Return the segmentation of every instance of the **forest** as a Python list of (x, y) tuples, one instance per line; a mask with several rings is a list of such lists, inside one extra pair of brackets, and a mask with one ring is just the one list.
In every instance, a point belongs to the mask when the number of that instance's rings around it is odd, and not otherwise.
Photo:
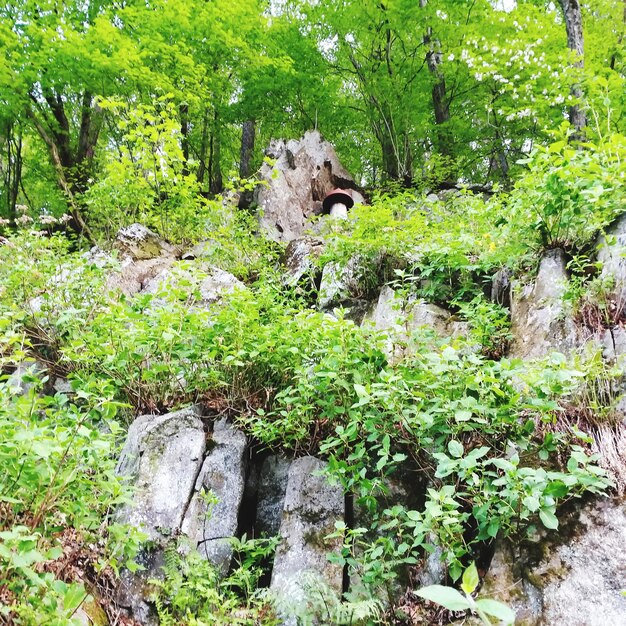
[[(8, 626), (444, 625), (595, 626), (626, 623), (626, 566), (619, 562), (626, 526), (626, 0), (592, 0), (11, 0), (0, 5), (0, 624)], [(343, 218), (335, 218), (325, 202), (337, 192), (347, 198)]]

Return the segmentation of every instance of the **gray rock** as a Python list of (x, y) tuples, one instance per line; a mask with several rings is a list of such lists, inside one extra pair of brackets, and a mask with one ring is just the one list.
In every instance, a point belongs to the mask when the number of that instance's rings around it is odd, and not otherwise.
[(322, 201), (326, 194), (336, 187), (355, 190), (353, 196), (357, 202), (363, 200), (356, 190), (356, 185), (350, 175), (340, 163), (332, 145), (325, 141), (318, 131), (308, 131), (301, 140), (273, 141), (266, 153), (276, 162), (272, 165), (266, 163), (261, 167), (260, 178), (268, 184), (257, 187), (254, 194), (254, 200), (261, 210), (260, 225), (273, 240), (287, 242), (302, 236), (310, 218), (322, 213)]
[(577, 508), (557, 533), (550, 534), (539, 543), (526, 545), (516, 550), (509, 545), (501, 542), (498, 547), (481, 592), (482, 596), (496, 598), (506, 603), (517, 612), (516, 624), (527, 626), (602, 626), (626, 623), (626, 599), (621, 592), (626, 586), (626, 562), (623, 557), (623, 547), (626, 543), (626, 503), (622, 498), (597, 500)]
[[(230, 541), (237, 533), (239, 510), (244, 492), (247, 442), (245, 435), (223, 419), (215, 424), (211, 445), (197, 479), (193, 496), (182, 525), (182, 532), (189, 537), (200, 553), (220, 569), (223, 575), (227, 573), (233, 553)], [(207, 497), (215, 497), (215, 504), (207, 504)]]
[(453, 321), (451, 314), (439, 306), (422, 301), (404, 297), (393, 290), (390, 286), (386, 285), (381, 289), (377, 302), (371, 305), (364, 318), (364, 324), (373, 324), (375, 328), (385, 332), (387, 336), (385, 347), (386, 353), (391, 360), (396, 361), (412, 353), (410, 339), (415, 332), (421, 329), (431, 329), (435, 335), (442, 338), (463, 335), (467, 333), (466, 325), (460, 322)]
[(510, 308), (511, 304), (511, 280), (512, 276), (510, 270), (507, 268), (502, 268), (496, 272), (492, 279), (491, 298), (492, 301), (506, 308)]
[(599, 239), (597, 248), (598, 250), (598, 261), (602, 263), (601, 277), (606, 278), (612, 277), (614, 281), (615, 292), (618, 302), (626, 303), (626, 213), (617, 219), (607, 230), (607, 234)]
[(259, 478), (255, 529), (260, 533), (273, 537), (279, 533), (291, 461), (278, 455), (273, 455), (266, 458), (262, 465)]
[[(146, 284), (142, 292), (158, 295), (177, 288), (182, 284), (189, 284), (183, 288), (188, 291), (190, 296), (196, 289), (199, 294), (199, 300), (194, 303), (200, 306), (210, 306), (237, 289), (245, 289), (244, 284), (234, 276), (226, 271), (203, 264), (193, 264), (185, 262), (176, 266), (163, 269)], [(161, 301), (158, 297), (154, 303), (158, 305)]]
[(11, 373), (6, 382), (7, 387), (12, 390), (13, 395), (26, 395), (39, 386), (41, 379), (47, 375), (47, 369), (45, 365), (34, 359), (25, 359), (17, 364), (16, 369)]
[(334, 531), (335, 522), (344, 518), (344, 494), (339, 486), (331, 486), (320, 472), (325, 468), (325, 463), (313, 457), (305, 457), (294, 460), (290, 467), (280, 531), (280, 541), (275, 557), (270, 589), (277, 599), (285, 624), (296, 625), (294, 613), (306, 603), (307, 587), (319, 581), (340, 595), (342, 588), (342, 568), (328, 561), (327, 554), (341, 550), (341, 539), (327, 540), (326, 536)]
[(514, 289), (511, 304), (512, 335), (513, 339), (511, 352), (512, 356), (523, 358), (540, 358), (554, 351), (569, 353), (578, 345), (577, 327), (563, 301), (563, 296), (567, 288), (568, 282), (565, 253), (558, 248), (547, 252), (542, 259), (535, 282), (520, 289)]
[(128, 257), (123, 261), (119, 269), (113, 271), (107, 279), (107, 287), (110, 291), (119, 292), (127, 296), (131, 296), (140, 292), (155, 279), (156, 276), (162, 274), (170, 269), (176, 261), (175, 257), (168, 255), (163, 255), (155, 258), (135, 261)]
[(134, 574), (126, 570), (122, 572), (116, 598), (119, 606), (125, 608), (137, 622), (145, 626), (158, 626), (158, 619), (150, 598), (152, 588), (148, 581), (163, 576), (164, 550), (169, 540), (178, 534), (200, 470), (206, 446), (206, 435), (196, 407), (191, 407), (161, 416), (149, 415), (140, 416), (131, 424), (117, 469), (119, 474), (126, 477), (133, 483), (135, 490), (132, 503), (121, 508), (117, 515), (118, 521), (140, 528), (155, 542), (152, 548), (143, 550), (137, 560), (145, 569)]
[(335, 262), (328, 263), (324, 266), (318, 295), (318, 308), (323, 311), (328, 311), (340, 306), (348, 304), (354, 299), (358, 299), (363, 296), (363, 290), (361, 284), (361, 277), (363, 273), (362, 261), (357, 257), (352, 257), (343, 267)]
[(291, 241), (286, 248), (283, 263), (285, 267), (287, 275), (286, 283), (292, 285), (298, 284), (303, 278), (308, 277), (310, 285), (314, 287), (316, 271), (315, 261), (320, 255), (323, 250), (324, 245), (322, 240), (306, 236)]
[(206, 447), (206, 435), (197, 409), (193, 407), (164, 415), (144, 415), (136, 418), (130, 427), (117, 469), (118, 473), (129, 478), (133, 484), (135, 490), (132, 504), (124, 506), (118, 514), (121, 521), (142, 529), (155, 541), (166, 539), (176, 533), (180, 528), (201, 467)]
[(119, 230), (113, 243), (113, 247), (120, 253), (120, 258), (129, 257), (135, 261), (152, 259), (164, 255), (170, 255), (174, 256), (176, 253), (176, 248), (165, 241), (155, 233), (141, 224), (136, 223)]

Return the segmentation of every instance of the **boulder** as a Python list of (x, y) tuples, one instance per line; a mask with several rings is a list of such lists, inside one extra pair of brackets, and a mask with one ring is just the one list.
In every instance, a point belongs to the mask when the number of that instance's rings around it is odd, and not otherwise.
[(177, 532), (180, 528), (200, 470), (206, 448), (206, 436), (199, 412), (194, 406), (164, 415), (144, 415), (137, 418), (130, 426), (117, 469), (119, 474), (128, 478), (134, 484), (134, 496), (132, 504), (124, 506), (119, 513), (120, 521), (142, 529), (154, 541), (168, 538)]
[(245, 435), (225, 420), (220, 420), (215, 424), (209, 450), (196, 481), (194, 493), (184, 519), (181, 530), (189, 537), (193, 546), (225, 575), (228, 571), (233, 551), (230, 541), (237, 533), (239, 511), (244, 492), (247, 442)]
[[(224, 296), (231, 293), (237, 289), (244, 289), (245, 285), (233, 275), (223, 270), (202, 263), (194, 264), (190, 262), (182, 262), (176, 266), (163, 269), (146, 284), (141, 292), (158, 295), (181, 287), (191, 296), (196, 290), (200, 298), (194, 304), (207, 307), (219, 301)], [(158, 297), (156, 303), (160, 302)]]
[(145, 568), (138, 573), (122, 572), (116, 598), (118, 605), (130, 613), (136, 621), (144, 626), (157, 626), (159, 622), (150, 598), (152, 588), (148, 581), (162, 576), (162, 567), (164, 563), (164, 549), (170, 539), (178, 534), (200, 470), (206, 448), (206, 436), (199, 412), (194, 406), (164, 415), (144, 415), (137, 418), (130, 426), (117, 469), (118, 473), (133, 483), (135, 489), (132, 503), (123, 506), (117, 515), (119, 521), (139, 528), (144, 531), (153, 542), (152, 547), (141, 552), (137, 562)]
[(526, 626), (604, 626), (608, 624), (623, 624), (626, 620), (626, 599), (621, 592), (626, 586), (626, 562), (623, 557), (623, 547), (626, 543), (626, 502), (621, 498), (607, 498), (593, 501), (584, 505), (579, 504), (562, 523), (559, 533), (551, 533), (534, 543), (526, 542), (514, 547), (509, 542), (499, 542), (480, 595), (503, 601), (517, 612), (516, 624)]
[(323, 269), (318, 295), (318, 307), (321, 311), (332, 312), (333, 308), (342, 307), (355, 310), (356, 316), (351, 317), (359, 324), (368, 306), (362, 278), (364, 273), (363, 261), (358, 257), (353, 257), (344, 265), (334, 262), (327, 263)]
[(325, 537), (334, 531), (335, 522), (344, 520), (344, 495), (341, 487), (330, 485), (321, 473), (325, 466), (325, 462), (309, 456), (297, 459), (290, 466), (280, 528), (280, 542), (276, 552), (271, 580), (270, 589), (276, 599), (285, 625), (295, 625), (298, 619), (294, 616), (306, 605), (308, 589), (319, 583), (339, 594), (342, 590), (343, 567), (329, 562), (326, 554), (340, 552), (342, 544), (341, 538), (329, 539)]
[(573, 319), (563, 300), (568, 284), (565, 252), (559, 248), (547, 251), (541, 260), (538, 274), (534, 283), (513, 290), (511, 307), (512, 334), (513, 338), (511, 356), (528, 359), (543, 357), (554, 351), (569, 353), (576, 348), (578, 341), (577, 329)]
[(165, 255), (175, 256), (177, 251), (175, 247), (168, 243), (151, 230), (141, 224), (135, 223), (129, 226), (124, 227), (119, 230), (113, 243), (113, 248), (117, 250), (121, 258), (130, 258), (134, 261), (146, 260), (153, 259), (160, 256)]
[(295, 285), (304, 280), (308, 279), (307, 281), (312, 288), (316, 288), (316, 279), (319, 271), (315, 264), (315, 260), (320, 256), (324, 246), (323, 241), (320, 239), (307, 236), (292, 240), (288, 245), (285, 251), (283, 262), (287, 276), (285, 282), (290, 285)]
[(42, 379), (48, 375), (47, 367), (42, 363), (34, 359), (29, 358), (18, 363), (14, 371), (10, 374), (5, 383), (14, 395), (28, 395), (34, 389), (40, 388), (42, 384)]
[(109, 290), (119, 292), (127, 296), (131, 296), (140, 292), (155, 279), (156, 276), (161, 275), (169, 270), (176, 261), (175, 257), (166, 255), (156, 257), (156, 258), (134, 261), (130, 258), (124, 259), (119, 269), (114, 271), (109, 275), (106, 285)]
[(377, 301), (371, 305), (365, 315), (363, 324), (372, 324), (376, 329), (386, 333), (387, 339), (385, 344), (386, 356), (393, 361), (397, 361), (411, 353), (410, 338), (418, 329), (430, 329), (438, 338), (455, 337), (466, 333), (462, 323), (454, 320), (448, 311), (436, 305), (427, 303), (423, 301), (405, 297), (395, 291), (386, 284), (381, 290)]
[(265, 154), (273, 160), (273, 165), (264, 163), (260, 171), (260, 179), (266, 183), (257, 187), (254, 194), (254, 202), (261, 208), (260, 225), (270, 238), (276, 241), (288, 242), (302, 236), (307, 227), (309, 218), (322, 214), (322, 201), (327, 193), (335, 188), (352, 189), (355, 202), (362, 202), (362, 198), (351, 176), (340, 163), (332, 145), (323, 139), (318, 131), (308, 131), (301, 140), (273, 141)]
[(509, 309), (511, 305), (511, 280), (512, 276), (511, 271), (507, 268), (502, 268), (496, 272), (492, 279), (491, 292), (491, 300), (496, 303)]
[(599, 238), (597, 247), (598, 251), (597, 258), (602, 264), (601, 277), (614, 279), (615, 296), (618, 302), (626, 303), (626, 213), (617, 219), (607, 230), (606, 235)]

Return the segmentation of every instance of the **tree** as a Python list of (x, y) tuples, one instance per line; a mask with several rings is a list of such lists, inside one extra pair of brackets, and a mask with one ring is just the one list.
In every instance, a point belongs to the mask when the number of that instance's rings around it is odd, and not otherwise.
[[(583, 69), (584, 65), (584, 42), (581, 7), (579, 0), (560, 0), (566, 28), (568, 47), (577, 56), (573, 66)], [(569, 108), (569, 117), (571, 125), (578, 131), (579, 136), (586, 124), (586, 116), (580, 102), (582, 99), (583, 93), (580, 85), (576, 84), (572, 87), (572, 95), (577, 101)]]

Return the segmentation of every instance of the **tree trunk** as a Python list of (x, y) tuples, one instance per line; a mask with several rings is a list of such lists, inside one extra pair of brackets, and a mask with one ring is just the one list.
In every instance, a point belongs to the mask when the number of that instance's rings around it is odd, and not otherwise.
[[(437, 148), (440, 154), (449, 156), (451, 152), (451, 138), (449, 133), (443, 126), (450, 120), (449, 102), (447, 98), (445, 78), (441, 69), (442, 59), (439, 42), (432, 39), (432, 29), (429, 25), (423, 37), (424, 45), (426, 49), (426, 60), (429, 71), (434, 78), (434, 82), (431, 94), (435, 119), (437, 140), (436, 140)], [(424, 8), (427, 4), (427, 0), (420, 0), (420, 7)]]
[(217, 109), (214, 113), (214, 122), (210, 137), (209, 164), (209, 194), (216, 195), (223, 191), (223, 182), (221, 170), (220, 156), (220, 141)]
[[(560, 0), (561, 6), (563, 11), (567, 34), (568, 48), (573, 51), (578, 55), (578, 60), (574, 63), (574, 67), (584, 68), (584, 44), (581, 9), (579, 0)], [(582, 136), (582, 131), (586, 124), (586, 116), (579, 103), (570, 106), (569, 113), (570, 122), (579, 138)], [(571, 92), (572, 96), (577, 100), (581, 101), (583, 94), (580, 85), (573, 85)]]
[(179, 108), (179, 112), (181, 123), (181, 146), (183, 154), (184, 163), (183, 168), (183, 174), (188, 176), (189, 172), (188, 166), (189, 156), (189, 120), (188, 118), (189, 108), (187, 104), (181, 104)]
[[(54, 131), (49, 133), (33, 110), (29, 107), (26, 112), (38, 133), (48, 148), (57, 177), (57, 181), (67, 200), (72, 218), (69, 224), (72, 229), (78, 234), (85, 236), (90, 243), (95, 244), (95, 239), (83, 217), (81, 209), (75, 195), (75, 182), (70, 177), (76, 174), (71, 159), (68, 166), (66, 147), (63, 142), (60, 147), (55, 140), (59, 138)], [(82, 176), (86, 176), (83, 171)]]
[(255, 138), (255, 128), (256, 124), (255, 120), (248, 120), (243, 123), (242, 130), (239, 174), (240, 178), (244, 179), (249, 177), (251, 173), (251, 163), (254, 150)]
[(201, 137), (199, 159), (199, 165), (197, 175), (197, 180), (201, 187), (202, 188), (207, 170), (207, 154), (209, 146), (209, 111), (206, 109), (203, 117)]
[(22, 138), (21, 131), (15, 131), (15, 122), (8, 122), (4, 130), (4, 142), (6, 149), (6, 161), (0, 159), (0, 172), (2, 175), (2, 181), (4, 189), (6, 215), (10, 221), (11, 225), (15, 224), (17, 200), (21, 183), (22, 167)]
[[(622, 32), (618, 38), (618, 46), (621, 46), (624, 40), (624, 28), (626, 24), (626, 0), (623, 0), (623, 5), (622, 28)], [(615, 52), (611, 57), (610, 66), (611, 70), (615, 70), (617, 55)]]

